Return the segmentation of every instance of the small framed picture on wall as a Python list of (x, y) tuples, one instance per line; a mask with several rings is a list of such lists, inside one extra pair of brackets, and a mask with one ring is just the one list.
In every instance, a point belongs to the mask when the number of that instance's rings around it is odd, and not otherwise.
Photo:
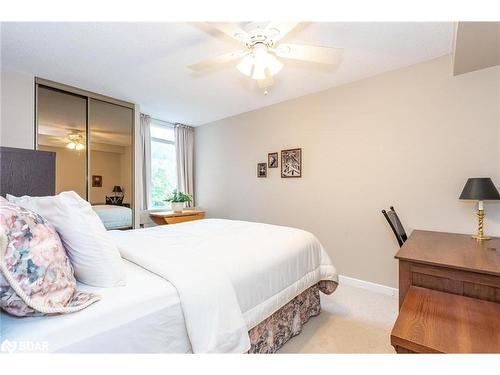
[(102, 187), (102, 176), (98, 175), (92, 175), (92, 187)]
[(274, 153), (268, 153), (268, 168), (278, 168), (278, 153), (276, 152), (272, 152)]
[(257, 177), (262, 178), (268, 177), (267, 176), (267, 163), (258, 163), (257, 166)]
[(281, 178), (295, 178), (302, 177), (302, 148), (294, 148), (296, 149), (281, 150)]

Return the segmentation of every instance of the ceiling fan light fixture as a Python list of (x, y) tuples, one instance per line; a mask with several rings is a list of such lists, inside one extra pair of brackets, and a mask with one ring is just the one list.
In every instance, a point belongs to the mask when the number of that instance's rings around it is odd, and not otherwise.
[(202, 71), (210, 69), (217, 65), (239, 60), (236, 66), (242, 74), (254, 80), (270, 82), (263, 86), (259, 84), (259, 88), (267, 88), (273, 84), (273, 76), (279, 73), (284, 66), (280, 58), (296, 60), (312, 63), (338, 66), (343, 49), (305, 44), (282, 43), (283, 38), (287, 35), (297, 26), (298, 22), (280, 22), (255, 22), (245, 23), (243, 30), (241, 25), (230, 23), (213, 23), (215, 29), (245, 45), (243, 49), (213, 57), (189, 66), (194, 71)]
[(270, 54), (266, 45), (262, 43), (257, 43), (253, 48), (252, 54), (246, 56), (237, 66), (238, 70), (243, 74), (250, 77), (255, 80), (263, 80), (278, 73), (282, 69), (283, 65), (274, 55)]
[(254, 64), (253, 69), (253, 73), (251, 77), (252, 79), (257, 80), (263, 80), (267, 78), (266, 74), (266, 70), (267, 66), (262, 64)]
[(252, 72), (253, 64), (253, 56), (251, 55), (246, 55), (237, 66), (237, 69), (243, 74), (247, 76), (251, 76)]
[(282, 69), (284, 65), (273, 55), (269, 53), (267, 55), (267, 69), (270, 76), (274, 76), (276, 74)]
[(74, 133), (69, 135), (67, 139), (68, 143), (66, 145), (67, 148), (71, 150), (82, 151), (85, 147), (85, 146), (83, 142), (83, 136), (78, 133)]
[(266, 64), (268, 57), (268, 49), (266, 45), (262, 43), (257, 43), (253, 48), (254, 63), (257, 64), (261, 65), (262, 64)]
[(273, 27), (269, 29), (268, 30), (268, 34), (270, 38), (271, 36), (271, 38), (279, 36), (281, 34), (280, 30), (274, 27)]

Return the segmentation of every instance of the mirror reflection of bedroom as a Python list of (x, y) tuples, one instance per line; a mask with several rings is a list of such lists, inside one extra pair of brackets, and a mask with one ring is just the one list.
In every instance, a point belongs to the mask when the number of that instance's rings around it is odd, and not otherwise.
[(128, 229), (133, 226), (132, 151), (133, 140), (132, 133), (134, 117), (133, 109), (94, 98), (39, 85), (37, 95), (37, 149), (56, 152), (56, 193), (72, 190), (91, 203), (107, 229)]

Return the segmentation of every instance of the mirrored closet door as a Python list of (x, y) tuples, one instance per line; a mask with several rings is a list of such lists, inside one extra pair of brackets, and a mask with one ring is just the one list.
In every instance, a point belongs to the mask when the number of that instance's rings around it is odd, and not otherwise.
[(36, 97), (36, 149), (56, 152), (56, 193), (72, 190), (91, 203), (92, 207), (101, 219), (107, 229), (128, 229), (134, 226), (133, 148), (134, 110), (132, 104), (37, 78)]
[(38, 90), (38, 120), (37, 149), (56, 153), (56, 193), (72, 190), (79, 194), (82, 198), (87, 199), (86, 176), (86, 168), (87, 158), (86, 154), (87, 126), (87, 98), (46, 87), (40, 86)]
[(90, 99), (89, 106), (89, 172), (90, 178), (89, 201), (94, 205), (103, 205), (111, 203), (114, 198), (115, 203), (130, 207), (132, 200), (132, 133), (133, 113), (131, 109), (94, 99)]

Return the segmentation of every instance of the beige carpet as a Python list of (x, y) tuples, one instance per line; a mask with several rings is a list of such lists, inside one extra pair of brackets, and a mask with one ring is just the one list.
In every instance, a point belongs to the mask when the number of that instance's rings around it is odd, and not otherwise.
[(278, 353), (395, 353), (393, 348), (390, 344), (390, 331), (397, 316), (398, 306), (397, 296), (393, 297), (340, 284), (338, 288), (331, 296), (321, 295), (322, 311), (320, 315), (312, 318), (304, 325), (302, 333), (287, 342)]

